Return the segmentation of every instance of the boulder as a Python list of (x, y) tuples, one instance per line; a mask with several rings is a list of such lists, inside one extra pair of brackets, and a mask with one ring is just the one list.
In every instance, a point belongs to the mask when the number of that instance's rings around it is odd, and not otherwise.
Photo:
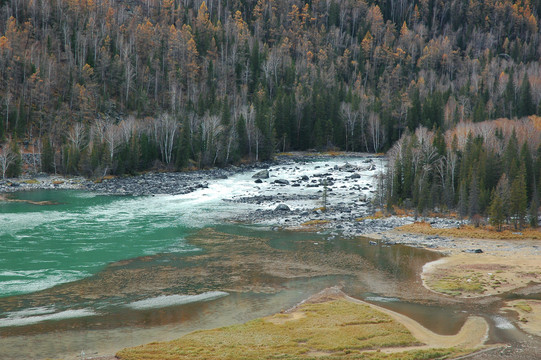
[(288, 205), (283, 204), (279, 204), (274, 210), (275, 211), (291, 211), (291, 210)]
[(478, 254), (483, 253), (483, 250), (481, 249), (467, 249), (462, 252), (470, 253), (474, 253)]
[(310, 178), (306, 175), (303, 175), (301, 178), (302, 181), (308, 181), (309, 179)]
[(361, 178), (360, 174), (356, 173), (355, 173), (351, 175), (350, 178), (351, 179), (359, 179)]
[(278, 179), (274, 181), (274, 183), (284, 185), (289, 185), (289, 181), (284, 179)]
[(261, 179), (257, 179), (256, 181), (255, 179), (255, 183), (259, 184), (263, 182)]
[(257, 179), (268, 179), (269, 177), (269, 171), (266, 169), (258, 172), (253, 175), (252, 178)]

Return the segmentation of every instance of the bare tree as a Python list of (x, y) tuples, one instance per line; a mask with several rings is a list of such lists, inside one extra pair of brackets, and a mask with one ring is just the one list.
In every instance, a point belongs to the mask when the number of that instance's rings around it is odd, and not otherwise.
[(209, 115), (208, 113), (203, 116), (201, 126), (202, 138), (204, 141), (204, 147), (203, 156), (205, 161), (209, 162), (212, 157), (212, 164), (215, 164), (221, 150), (222, 146), (220, 139), (221, 135), (223, 131), (223, 127), (220, 123), (220, 118), (215, 115)]
[[(109, 160), (112, 167), (114, 164), (114, 157), (118, 150), (121, 144), (121, 135), (119, 127), (111, 122), (106, 122), (103, 131), (103, 138), (108, 146), (109, 154)], [(104, 172), (105, 174), (107, 171), (107, 167)]]
[(68, 139), (77, 150), (79, 151), (84, 147), (86, 139), (86, 133), (85, 128), (81, 123), (77, 122), (69, 129), (67, 136)]
[(383, 130), (381, 125), (381, 121), (379, 117), (375, 112), (371, 112), (368, 119), (368, 129), (371, 137), (372, 143), (373, 151), (376, 152), (380, 149), (381, 144), (381, 140), (383, 137)]
[(179, 129), (179, 125), (177, 121), (171, 115), (167, 114), (162, 114), (154, 121), (153, 126), (153, 132), (155, 140), (158, 145), (160, 149), (162, 159), (167, 165), (171, 164), (173, 148), (175, 137)]
[(17, 159), (17, 155), (15, 151), (13, 151), (12, 147), (6, 143), (1, 147), (0, 152), (0, 168), (2, 172), (2, 178), (5, 179), (8, 168), (13, 164), (14, 164)]
[[(349, 142), (353, 139), (355, 127), (359, 117), (359, 112), (354, 110), (350, 103), (343, 102), (340, 107), (341, 113), (344, 119), (345, 129), (345, 149), (347, 152), (348, 148)], [(352, 141), (350, 146), (350, 150), (355, 151), (354, 146), (354, 142)]]

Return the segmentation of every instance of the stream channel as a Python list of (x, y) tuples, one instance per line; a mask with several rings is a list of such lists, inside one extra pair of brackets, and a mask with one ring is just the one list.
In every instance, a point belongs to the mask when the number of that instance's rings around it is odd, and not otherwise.
[[(191, 331), (235, 324), (288, 309), (326, 287), (339, 285), (348, 294), (404, 314), (439, 334), (455, 334), (469, 315), (483, 315), (492, 324), (491, 341), (520, 340), (523, 335), (511, 322), (497, 313), (497, 305), (483, 306), (475, 302), (457, 301), (429, 292), (421, 284), (419, 275), (423, 264), (439, 259), (440, 255), (427, 250), (398, 245), (370, 244), (367, 238), (345, 238), (334, 232), (315, 233), (271, 230), (268, 226), (244, 224), (232, 221), (240, 213), (272, 208), (275, 204), (242, 203), (223, 200), (276, 192), (269, 181), (255, 185), (250, 173), (240, 173), (225, 179), (209, 181), (209, 187), (184, 195), (164, 195), (136, 197), (103, 195), (78, 190), (36, 191), (11, 194), (9, 199), (21, 201), (0, 202), (0, 359), (75, 359), (114, 353), (123, 347), (176, 338)], [(313, 176), (323, 167), (331, 168), (346, 163), (361, 165), (363, 158), (335, 158), (314, 162), (294, 163), (271, 170), (274, 177), (297, 178), (302, 175)], [(319, 207), (318, 189), (281, 187), (279, 191), (284, 195), (313, 191), (305, 202), (301, 196), (289, 206)], [(362, 179), (349, 180), (348, 186), (337, 186), (329, 199), (348, 197), (356, 183), (374, 183), (374, 179), (363, 173)]]

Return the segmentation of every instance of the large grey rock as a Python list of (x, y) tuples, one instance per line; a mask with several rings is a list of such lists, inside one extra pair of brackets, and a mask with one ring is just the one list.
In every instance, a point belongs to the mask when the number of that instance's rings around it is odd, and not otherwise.
[(283, 204), (279, 204), (274, 210), (275, 211), (291, 211), (291, 210), (288, 205)]
[(269, 177), (269, 171), (265, 169), (258, 172), (253, 175), (252, 178), (257, 179), (268, 179)]

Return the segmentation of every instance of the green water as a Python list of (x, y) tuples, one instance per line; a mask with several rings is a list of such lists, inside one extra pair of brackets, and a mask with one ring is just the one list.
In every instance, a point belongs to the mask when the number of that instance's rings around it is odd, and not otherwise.
[[(52, 204), (40, 205), (24, 202), (0, 202), (0, 297), (28, 293), (48, 288), (58, 284), (85, 278), (100, 271), (107, 264), (115, 261), (163, 252), (183, 252), (198, 251), (186, 243), (185, 236), (193, 230), (185, 216), (185, 208), (182, 201), (173, 197), (133, 198), (95, 195), (87, 192), (73, 191), (36, 191), (14, 194), (9, 197), (19, 200), (29, 200), (35, 202), (52, 202)], [(155, 205), (158, 199), (161, 205)]]
[[(405, 313), (437, 332), (451, 334), (457, 332), (467, 315), (455, 307), (417, 305), (411, 301), (429, 295), (419, 283), (418, 273), (422, 265), (438, 258), (433, 252), (400, 246), (371, 246), (368, 241), (321, 234), (269, 231), (252, 226), (228, 224), (223, 220), (240, 211), (250, 210), (248, 206), (223, 202), (224, 195), (246, 191), (242, 186), (250, 175), (241, 175), (237, 178), (212, 184), (206, 189), (193, 194), (174, 196), (137, 197), (105, 196), (79, 191), (39, 191), (13, 194), (10, 199), (34, 202), (0, 202), (0, 357), (17, 359), (58, 357), (65, 353), (69, 359), (86, 347), (110, 353), (119, 347), (166, 339), (196, 329), (234, 324), (287, 309), (326, 287), (341, 285), (348, 294), (384, 305)], [(224, 235), (230, 243), (222, 244), (210, 242), (200, 246), (197, 239), (208, 237), (201, 229), (209, 227)], [(324, 269), (320, 275), (307, 275), (303, 268), (317, 271)], [(270, 268), (263, 265), (268, 261), (274, 262)], [(410, 300), (401, 297), (409, 293)]]

